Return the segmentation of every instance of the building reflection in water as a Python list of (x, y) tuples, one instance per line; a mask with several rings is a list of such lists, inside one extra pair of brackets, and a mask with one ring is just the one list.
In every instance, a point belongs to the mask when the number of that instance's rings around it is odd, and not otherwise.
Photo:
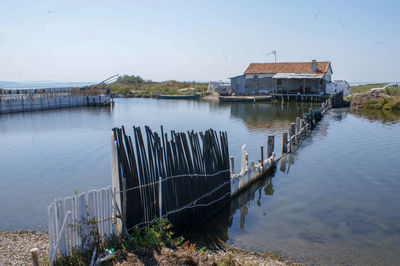
[(302, 116), (302, 114), (308, 112), (309, 108), (317, 106), (309, 103), (299, 103), (295, 102), (291, 103), (280, 104), (268, 102), (269, 103), (219, 103), (221, 107), (229, 106), (230, 108), (231, 116), (242, 120), (250, 131), (280, 132), (287, 129), (290, 123), (294, 121), (297, 116)]

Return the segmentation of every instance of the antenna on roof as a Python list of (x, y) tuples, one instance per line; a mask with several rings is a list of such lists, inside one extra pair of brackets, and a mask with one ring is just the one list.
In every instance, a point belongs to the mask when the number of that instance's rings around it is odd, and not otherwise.
[(272, 52), (268, 53), (267, 52), (267, 56), (274, 55), (275, 62), (276, 64), (276, 52), (277, 54), (276, 50), (272, 50)]

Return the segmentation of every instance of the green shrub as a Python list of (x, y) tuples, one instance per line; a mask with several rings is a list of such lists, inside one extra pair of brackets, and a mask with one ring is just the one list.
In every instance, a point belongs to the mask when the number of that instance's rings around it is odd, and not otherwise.
[(165, 246), (172, 247), (180, 246), (183, 241), (183, 237), (173, 238), (172, 225), (168, 220), (164, 219), (159, 219), (153, 226), (145, 228), (140, 230), (136, 227), (132, 231), (129, 239), (124, 242), (124, 246), (126, 250), (133, 250), (145, 248), (154, 249), (160, 248)]
[(399, 87), (390, 86), (385, 89), (386, 94), (393, 96), (400, 95), (400, 87)]

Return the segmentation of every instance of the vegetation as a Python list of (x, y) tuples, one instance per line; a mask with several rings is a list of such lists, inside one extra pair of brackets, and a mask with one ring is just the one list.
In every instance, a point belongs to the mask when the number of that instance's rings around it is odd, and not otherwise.
[(351, 86), (351, 94), (365, 92), (369, 92), (371, 89), (376, 88), (381, 88), (387, 84), (388, 83), (378, 83), (374, 84), (367, 84), (363, 85)]
[(392, 86), (390, 86), (386, 88), (385, 91), (386, 94), (392, 96), (400, 96), (400, 87), (396, 86), (398, 87)]
[(365, 109), (374, 109), (393, 110), (400, 110), (400, 99), (398, 98), (382, 98), (378, 100), (373, 100), (367, 101), (362, 104), (362, 108)]
[(89, 265), (93, 253), (95, 248), (97, 249), (97, 254), (104, 254), (106, 250), (121, 250), (133, 252), (138, 251), (140, 252), (143, 249), (158, 249), (162, 247), (169, 247), (174, 248), (181, 247), (187, 250), (196, 250), (196, 246), (184, 241), (183, 237), (173, 237), (172, 226), (168, 220), (164, 219), (159, 219), (153, 226), (140, 230), (136, 228), (132, 231), (130, 237), (127, 239), (123, 239), (119, 236), (112, 235), (106, 242), (102, 243), (100, 240), (98, 232), (94, 221), (89, 221), (89, 234), (82, 240), (86, 249), (81, 247), (75, 250), (72, 256), (68, 256), (66, 257), (60, 256), (55, 260), (54, 265)]
[(139, 76), (131, 75), (133, 76), (124, 75), (119, 77), (114, 83), (108, 84), (106, 88), (111, 89), (112, 94), (122, 95), (128, 97), (155, 97), (156, 94), (179, 95), (189, 95), (197, 93), (205, 93), (209, 85), (205, 83), (189, 82), (179, 82), (174, 80), (161, 82), (156, 82), (149, 80), (145, 81)]
[(124, 242), (124, 249), (131, 251), (143, 248), (157, 249), (165, 246), (174, 248), (182, 245), (183, 241), (183, 237), (174, 238), (172, 230), (172, 224), (165, 219), (160, 219), (153, 226), (140, 230), (136, 226), (131, 234), (130, 238)]

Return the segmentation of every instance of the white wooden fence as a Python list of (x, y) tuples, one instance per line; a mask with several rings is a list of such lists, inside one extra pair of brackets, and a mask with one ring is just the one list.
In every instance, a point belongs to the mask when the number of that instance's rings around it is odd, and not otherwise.
[(97, 190), (94, 190), (71, 197), (56, 200), (48, 207), (49, 223), (49, 256), (51, 265), (58, 254), (65, 256), (71, 255), (76, 247), (84, 247), (90, 242), (93, 237), (89, 235), (91, 230), (89, 227), (94, 228), (101, 241), (105, 240), (111, 235), (117, 233), (117, 214), (119, 214), (119, 209), (115, 202), (116, 189), (110, 186), (109, 187)]

